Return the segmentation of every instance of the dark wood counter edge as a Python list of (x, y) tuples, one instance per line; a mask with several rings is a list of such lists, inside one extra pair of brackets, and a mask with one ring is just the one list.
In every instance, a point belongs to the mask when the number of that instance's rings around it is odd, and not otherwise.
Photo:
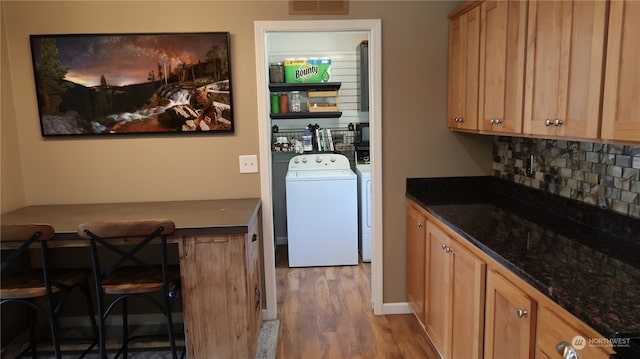
[[(262, 203), (260, 199), (256, 198), (244, 198), (241, 200), (256, 200), (256, 204), (247, 219), (247, 223), (240, 225), (201, 227), (195, 227), (177, 228), (168, 238), (168, 243), (176, 243), (183, 237), (214, 235), (245, 234), (249, 233), (249, 228), (253, 226), (254, 222), (260, 220), (259, 215)], [(49, 247), (53, 248), (58, 247), (83, 247), (88, 246), (88, 242), (80, 238), (76, 232), (56, 232), (52, 241), (49, 242)], [(1, 249), (15, 249), (10, 246), (3, 244)]]
[[(168, 242), (175, 242), (179, 239), (185, 237), (197, 236), (214, 235), (239, 234), (247, 234), (248, 232), (249, 225), (242, 225), (240, 226), (230, 226), (226, 227), (222, 226), (215, 227), (185, 228), (177, 229), (170, 235), (168, 237)], [(55, 233), (53, 240), (56, 241), (64, 241), (68, 243), (72, 241), (77, 241), (86, 242), (86, 240), (81, 238), (74, 232), (67, 233)], [(49, 245), (49, 247), (56, 247), (55, 242), (53, 245)]]

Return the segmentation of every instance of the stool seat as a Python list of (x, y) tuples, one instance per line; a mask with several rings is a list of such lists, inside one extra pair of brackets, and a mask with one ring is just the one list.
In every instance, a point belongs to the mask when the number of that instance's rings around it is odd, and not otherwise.
[[(139, 267), (133, 266), (127, 266), (118, 269), (102, 279), (102, 289), (105, 294), (123, 294), (146, 293), (161, 291), (164, 285), (160, 266), (156, 266), (157, 272), (142, 271)], [(167, 275), (171, 283), (172, 279), (175, 282), (179, 280), (179, 269), (176, 265), (168, 267)]]
[[(41, 275), (40, 277), (31, 275), (17, 274), (2, 280), (0, 290), (0, 298), (5, 299), (21, 299), (42, 297), (46, 295), (47, 291), (45, 283)], [(90, 270), (51, 270), (49, 275), (52, 283), (51, 288), (52, 295), (58, 293), (86, 281), (90, 275)]]

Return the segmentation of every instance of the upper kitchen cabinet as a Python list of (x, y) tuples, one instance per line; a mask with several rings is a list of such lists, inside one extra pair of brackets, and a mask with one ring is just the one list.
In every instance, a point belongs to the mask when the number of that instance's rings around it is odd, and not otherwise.
[(525, 56), (527, 3), (519, 1), (484, 1), (480, 7), (481, 15), (480, 38), (479, 103), (479, 118), (478, 128), (483, 132), (520, 134), (522, 130), (522, 122), (524, 91), (524, 78)]
[(605, 83), (603, 101), (602, 128), (602, 139), (640, 142), (640, 68), (638, 64), (640, 60), (640, 42), (637, 37), (640, 32), (640, 1), (611, 1), (610, 6), (610, 12), (607, 53)]
[[(595, 139), (599, 137), (601, 92), (602, 87), (607, 1), (539, 1), (531, 0), (529, 4), (526, 71), (525, 82), (524, 133), (545, 137), (552, 136), (574, 137)], [(637, 69), (631, 70), (633, 64), (628, 64), (623, 68), (638, 75)], [(637, 43), (630, 46), (637, 49)], [(628, 98), (634, 95), (630, 90)], [(629, 26), (633, 21), (624, 22)], [(635, 40), (628, 39), (629, 45)], [(636, 127), (640, 123), (636, 117)]]
[(478, 83), (480, 28), (480, 6), (475, 5), (471, 9), (465, 7), (461, 10), (450, 14), (449, 31), (449, 58), (448, 81), (448, 126), (453, 129), (466, 130), (477, 130), (478, 106)]

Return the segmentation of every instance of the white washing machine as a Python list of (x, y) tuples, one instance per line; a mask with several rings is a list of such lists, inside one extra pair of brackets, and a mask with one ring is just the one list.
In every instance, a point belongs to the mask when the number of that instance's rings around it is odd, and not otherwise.
[(291, 159), (286, 177), (286, 199), (289, 266), (294, 267), (352, 265), (358, 265), (357, 175), (351, 170), (349, 160), (344, 155), (319, 153), (298, 155)]
[(358, 180), (358, 200), (359, 204), (358, 208), (359, 230), (359, 237), (358, 239), (360, 255), (363, 262), (370, 262), (372, 254), (372, 209), (371, 200), (372, 196), (371, 185), (371, 164), (357, 164), (355, 170)]

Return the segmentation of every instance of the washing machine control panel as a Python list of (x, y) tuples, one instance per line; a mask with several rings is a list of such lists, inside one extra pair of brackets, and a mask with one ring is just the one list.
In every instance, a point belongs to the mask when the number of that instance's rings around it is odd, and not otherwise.
[(318, 154), (309, 154), (297, 155), (290, 160), (288, 170), (337, 170), (350, 169), (351, 167), (348, 158), (342, 154), (329, 153), (327, 154), (322, 153)]

